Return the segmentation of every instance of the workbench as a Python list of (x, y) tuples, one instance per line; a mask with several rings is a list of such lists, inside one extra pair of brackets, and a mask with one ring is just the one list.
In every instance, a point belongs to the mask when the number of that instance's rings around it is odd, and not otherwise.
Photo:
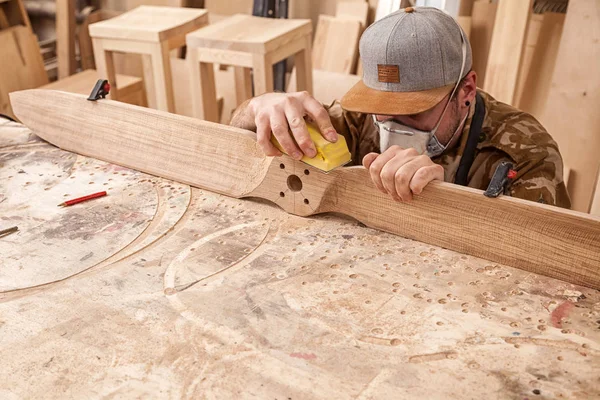
[[(374, 230), (346, 217), (328, 214), (305, 218), (288, 214), (264, 200), (238, 200), (61, 150), (37, 138), (26, 126), (0, 119), (0, 230), (16, 224), (20, 231), (0, 238), (0, 398), (253, 398), (268, 399), (541, 398), (588, 399), (600, 396), (600, 292)], [(57, 207), (63, 200), (106, 189), (107, 196), (66, 208)]]

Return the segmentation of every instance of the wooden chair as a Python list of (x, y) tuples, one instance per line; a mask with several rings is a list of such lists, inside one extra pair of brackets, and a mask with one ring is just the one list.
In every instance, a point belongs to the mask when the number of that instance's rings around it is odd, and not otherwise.
[(207, 11), (202, 9), (167, 7), (141, 6), (117, 17), (90, 25), (89, 30), (92, 39), (97, 70), (100, 76), (105, 76), (114, 85), (111, 94), (111, 99), (119, 100), (119, 86), (114, 84), (116, 76), (114, 67), (113, 52), (141, 54), (143, 58), (144, 70), (144, 81), (148, 95), (148, 104), (152, 108), (171, 112), (175, 112), (175, 107), (169, 54), (170, 50), (185, 46), (185, 35), (209, 23)]
[(252, 96), (252, 86), (250, 78), (250, 69), (253, 69), (254, 96), (273, 91), (273, 65), (291, 56), (295, 56), (297, 75), (297, 89), (312, 92), (311, 38), (312, 28), (310, 20), (293, 20), (264, 18), (247, 15), (237, 14), (189, 34), (186, 39), (188, 53), (187, 57), (192, 81), (192, 98), (195, 116), (210, 121), (218, 122), (215, 81), (213, 67), (214, 63), (236, 66), (236, 101), (238, 105)]

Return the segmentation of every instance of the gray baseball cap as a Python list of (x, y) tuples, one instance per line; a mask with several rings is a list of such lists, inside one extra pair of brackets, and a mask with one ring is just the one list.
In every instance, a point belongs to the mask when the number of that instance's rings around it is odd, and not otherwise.
[[(359, 47), (363, 68), (363, 78), (341, 100), (342, 106), (345, 110), (384, 115), (404, 115), (417, 114), (432, 108), (444, 99), (453, 89), (458, 80), (467, 75), (472, 65), (471, 48), (466, 36), (456, 21), (439, 9), (431, 7), (410, 7), (395, 12), (376, 22), (366, 29), (361, 38)], [(463, 66), (463, 51), (465, 57)]]

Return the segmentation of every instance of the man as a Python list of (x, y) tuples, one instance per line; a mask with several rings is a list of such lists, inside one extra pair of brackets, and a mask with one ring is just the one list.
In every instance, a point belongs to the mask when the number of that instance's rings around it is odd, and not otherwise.
[(378, 189), (399, 201), (409, 201), (433, 180), (442, 180), (485, 190), (500, 161), (512, 161), (517, 172), (507, 193), (518, 198), (569, 208), (570, 201), (562, 176), (562, 161), (557, 145), (537, 120), (530, 115), (497, 101), (476, 87), (476, 73), (471, 70), (471, 48), (462, 30), (452, 18), (438, 9), (425, 7), (409, 7), (381, 19), (366, 30), (360, 40), (360, 53), (363, 64), (363, 80), (353, 87), (341, 100), (326, 108), (307, 93), (268, 93), (250, 100), (239, 107), (232, 118), (232, 125), (256, 131), (258, 143), (268, 156), (277, 156), (281, 154), (270, 142), (272, 133), (290, 156), (296, 159), (317, 154), (306, 129), (305, 116), (314, 122), (328, 141), (336, 141), (339, 133), (346, 138), (355, 164), (364, 164)]

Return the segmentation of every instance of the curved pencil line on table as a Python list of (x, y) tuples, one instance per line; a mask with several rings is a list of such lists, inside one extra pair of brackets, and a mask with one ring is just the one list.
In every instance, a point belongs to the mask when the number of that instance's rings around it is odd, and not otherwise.
[[(150, 230), (160, 224), (160, 217), (157, 221), (156, 216), (158, 215), (161, 203), (161, 195), (159, 189), (156, 188), (158, 195), (157, 201), (159, 205), (156, 209), (155, 213), (147, 227), (135, 238), (127, 245), (103, 260), (87, 268), (66, 277), (49, 282), (23, 288), (0, 291), (0, 302), (8, 301), (43, 291), (58, 284), (64, 283), (69, 280), (76, 277), (82, 276), (88, 273), (95, 272), (101, 268), (107, 267), (124, 260), (154, 245), (160, 240), (178, 232), (175, 228), (182, 223), (191, 203), (192, 197), (192, 191), (190, 186), (187, 187), (190, 189), (190, 196), (187, 204), (185, 210), (175, 224), (148, 244), (126, 255), (122, 255), (148, 236)], [(166, 209), (165, 205), (162, 210)]]
[(257, 226), (263, 221), (257, 221), (253, 222), (231, 226), (209, 234), (195, 241), (177, 255), (166, 268), (163, 280), (163, 286), (165, 290), (170, 292), (167, 296), (184, 291), (198, 283), (217, 275), (236, 266), (245, 265), (253, 260), (263, 253), (255, 250), (262, 246), (271, 230), (269, 226), (266, 230), (264, 235), (258, 244), (254, 247), (252, 251), (243, 257), (229, 265), (209, 275), (203, 277), (186, 285), (180, 289), (175, 285), (176, 271), (176, 265), (186, 259), (192, 251), (192, 248), (196, 249), (212, 240), (230, 233), (247, 228)]

